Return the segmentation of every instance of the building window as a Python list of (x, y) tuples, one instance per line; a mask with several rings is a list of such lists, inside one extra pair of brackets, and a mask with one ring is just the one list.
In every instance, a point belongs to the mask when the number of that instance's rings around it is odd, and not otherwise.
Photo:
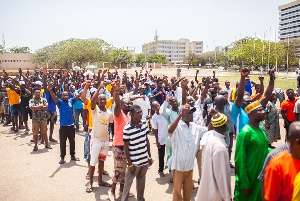
[(185, 47), (181, 47), (178, 49), (185, 49)]
[(165, 48), (167, 49), (171, 49), (171, 46), (166, 46)]
[(179, 51), (179, 53), (185, 53), (185, 51)]
[(166, 55), (166, 57), (171, 57), (171, 55)]
[(185, 47), (185, 43), (180, 43), (181, 47), (182, 46), (184, 45)]
[(165, 51), (165, 53), (171, 53), (171, 51)]
[(171, 42), (166, 42), (165, 44), (167, 45), (171, 45)]
[(199, 46), (203, 45), (200, 43), (196, 43), (197, 47), (199, 44)]
[(200, 51), (196, 51), (196, 54), (200, 54), (202, 52)]

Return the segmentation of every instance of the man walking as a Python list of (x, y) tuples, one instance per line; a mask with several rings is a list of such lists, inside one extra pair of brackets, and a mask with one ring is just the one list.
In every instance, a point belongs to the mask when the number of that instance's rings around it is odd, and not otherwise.
[(64, 162), (64, 158), (66, 154), (66, 142), (67, 138), (69, 139), (71, 160), (78, 161), (79, 161), (79, 158), (75, 157), (75, 130), (74, 126), (73, 109), (73, 104), (79, 99), (80, 95), (80, 94), (73, 98), (69, 99), (69, 94), (67, 91), (63, 91), (61, 95), (62, 98), (60, 99), (55, 95), (52, 89), (51, 85), (48, 85), (48, 88), (47, 88), (50, 93), (51, 97), (53, 98), (59, 109), (60, 115), (60, 128), (59, 132), (60, 144), (60, 155), (61, 159), (58, 164), (63, 164)]
[(142, 121), (142, 111), (141, 107), (137, 105), (133, 105), (130, 109), (131, 117), (131, 121), (124, 126), (123, 133), (124, 147), (127, 160), (128, 166), (125, 177), (125, 183), (123, 192), (122, 197), (122, 201), (128, 200), (129, 192), (131, 186), (134, 178), (136, 177), (137, 197), (138, 200), (144, 200), (144, 193), (146, 177), (147, 170), (149, 165), (151, 166), (153, 162), (151, 156), (150, 148), (150, 144), (147, 135), (149, 133), (149, 129), (146, 123), (146, 121)]

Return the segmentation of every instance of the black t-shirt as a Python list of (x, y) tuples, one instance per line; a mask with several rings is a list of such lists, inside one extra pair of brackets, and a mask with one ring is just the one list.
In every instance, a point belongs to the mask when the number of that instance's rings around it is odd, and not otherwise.
[(20, 105), (23, 107), (29, 106), (29, 102), (32, 97), (32, 96), (29, 90), (25, 89), (23, 89), (20, 91), (21, 95), (21, 100)]

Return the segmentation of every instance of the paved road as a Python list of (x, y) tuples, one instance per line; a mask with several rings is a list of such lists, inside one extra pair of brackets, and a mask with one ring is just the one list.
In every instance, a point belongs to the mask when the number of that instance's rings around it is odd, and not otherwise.
[[(43, 145), (39, 145), (39, 151), (33, 152), (33, 143), (29, 142), (33, 135), (26, 135), (22, 133), (14, 133), (9, 130), (10, 127), (3, 127), (1, 123), (0, 128), (0, 147), (1, 163), (0, 161), (1, 174), (0, 187), (1, 185), (0, 200), (104, 200), (108, 199), (107, 192), (110, 188), (101, 187), (97, 187), (97, 176), (94, 180), (94, 191), (88, 195), (85, 191), (85, 186), (88, 182), (85, 178), (87, 171), (87, 163), (84, 161), (83, 154), (84, 132), (78, 132), (76, 135), (76, 152), (81, 161), (75, 162), (70, 160), (70, 156), (65, 156), (66, 163), (62, 165), (58, 165), (59, 157), (59, 143), (51, 143), (53, 150), (44, 149)], [(158, 165), (158, 154), (156, 149), (154, 136), (152, 134), (149, 136), (151, 144), (151, 149), (154, 160), (154, 164), (148, 169), (145, 194), (146, 200), (172, 200), (172, 191), (173, 185), (168, 182), (169, 177), (168, 173), (165, 178), (160, 178), (157, 173)], [(105, 163), (105, 168), (112, 176), (113, 161), (112, 156), (111, 145), (107, 160)], [(195, 197), (198, 185), (196, 184), (197, 174), (196, 167), (194, 172), (195, 188), (193, 191), (193, 197)], [(58, 124), (55, 127), (54, 137), (58, 140)], [(105, 181), (111, 182), (111, 176), (104, 176)], [(232, 170), (232, 191), (234, 187), (234, 173)], [(132, 191), (136, 196), (135, 186), (135, 182), (132, 187)], [(273, 144), (276, 146), (283, 143), (283, 140)], [(284, 136), (284, 131), (282, 127), (280, 135)], [(134, 197), (130, 200), (136, 200)]]

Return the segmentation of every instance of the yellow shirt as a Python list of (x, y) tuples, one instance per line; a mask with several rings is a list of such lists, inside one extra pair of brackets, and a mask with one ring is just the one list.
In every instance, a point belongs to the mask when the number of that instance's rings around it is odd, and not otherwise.
[(9, 101), (9, 105), (13, 105), (21, 103), (20, 102), (20, 95), (13, 90), (9, 88), (6, 88), (7, 93), (8, 95)]
[(292, 201), (299, 201), (300, 199), (300, 174), (299, 172), (295, 178), (294, 183), (293, 196)]

